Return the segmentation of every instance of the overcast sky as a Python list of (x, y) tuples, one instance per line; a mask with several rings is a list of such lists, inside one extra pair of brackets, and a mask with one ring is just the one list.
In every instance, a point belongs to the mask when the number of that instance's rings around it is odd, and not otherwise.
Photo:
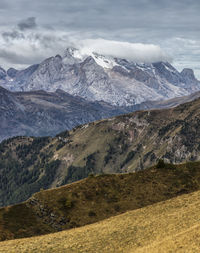
[(48, 57), (63, 52), (65, 48), (71, 45), (82, 47), (86, 50), (89, 48), (100, 52), (123, 57), (129, 57), (134, 60), (143, 61), (165, 60), (172, 61), (172, 64), (180, 70), (185, 67), (189, 67), (194, 69), (196, 75), (200, 78), (200, 1), (198, 0), (94, 0), (40, 0), (0, 0), (0, 66), (7, 68), (12, 66), (20, 68), (39, 62)]

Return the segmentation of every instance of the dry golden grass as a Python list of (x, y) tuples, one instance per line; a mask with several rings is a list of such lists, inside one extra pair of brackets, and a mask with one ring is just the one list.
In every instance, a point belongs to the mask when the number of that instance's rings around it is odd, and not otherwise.
[(37, 200), (35, 205), (29, 201), (16, 205), (4, 208), (0, 208), (0, 241), (41, 235), (82, 226), (97, 222), (129, 211), (134, 210), (179, 196), (181, 194), (188, 193), (200, 190), (200, 162), (191, 163), (176, 165), (165, 164), (163, 168), (152, 167), (135, 173), (107, 175), (93, 176), (75, 183), (69, 184), (65, 186), (40, 192), (34, 194), (32, 200)]
[(146, 252), (151, 253), (162, 252), (200, 252), (200, 191), (184, 195), (162, 202), (136, 210), (125, 213), (97, 223), (78, 228), (43, 236), (0, 242), (0, 252), (7, 252), (11, 253), (24, 252), (67, 252), (71, 253), (76, 252), (98, 253), (127, 252)]

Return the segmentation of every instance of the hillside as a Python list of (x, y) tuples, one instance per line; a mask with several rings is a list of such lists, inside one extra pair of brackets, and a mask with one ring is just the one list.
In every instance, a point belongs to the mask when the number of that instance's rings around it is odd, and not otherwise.
[(90, 174), (115, 173), (131, 172), (143, 169), (156, 163), (159, 158), (163, 158), (167, 163), (179, 163), (187, 161), (196, 161), (200, 160), (200, 131), (199, 127), (200, 119), (200, 99), (181, 105), (175, 108), (162, 110), (140, 111), (120, 116), (105, 120), (98, 121), (75, 128), (71, 132), (66, 131), (53, 138), (48, 137), (44, 138), (22, 137), (13, 138), (3, 142), (0, 146), (0, 196), (1, 206), (12, 204), (28, 199), (33, 193), (38, 191), (42, 188), (47, 189), (76, 181), (86, 177)]
[(6, 241), (0, 243), (0, 252), (7, 252), (11, 253), (24, 252), (89, 252), (122, 253), (120, 252), (128, 253), (132, 252), (137, 253), (141, 253), (146, 252), (150, 253), (163, 252), (163, 253), (170, 252), (199, 252), (200, 246), (200, 215), (199, 211), (200, 205), (200, 191), (184, 195), (165, 201), (136, 210), (125, 213), (97, 223), (79, 228), (38, 237), (34, 237), (25, 239)]
[(57, 188), (39, 192), (35, 194), (27, 201), (13, 206), (5, 207), (0, 209), (0, 239), (2, 240), (34, 236), (82, 226), (102, 220), (125, 212), (129, 210), (133, 210), (175, 197), (182, 194), (200, 190), (200, 162), (177, 165), (164, 164), (160, 162), (155, 166), (148, 169), (133, 173), (125, 174), (91, 176), (81, 181)]

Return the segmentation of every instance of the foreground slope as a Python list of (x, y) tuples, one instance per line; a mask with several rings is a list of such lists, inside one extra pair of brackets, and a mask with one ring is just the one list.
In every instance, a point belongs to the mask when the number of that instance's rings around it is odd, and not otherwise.
[(162, 201), (172, 198), (184, 193), (189, 193), (200, 189), (200, 162), (195, 163), (190, 163), (179, 165), (172, 165), (160, 163), (156, 166), (138, 172), (126, 174), (91, 176), (84, 180), (61, 187), (45, 191), (43, 190), (35, 194), (27, 201), (17, 205), (6, 207), (0, 209), (0, 240), (12, 239), (17, 238), (34, 236), (82, 226), (102, 220), (118, 214), (123, 213), (129, 210), (133, 210)]
[(61, 252), (95, 252), (99, 253), (103, 252), (107, 253), (136, 252), (141, 253), (146, 252), (150, 253), (163, 252), (199, 252), (200, 248), (200, 191), (184, 195), (162, 202), (133, 211), (128, 212), (97, 223), (78, 228), (43, 236), (11, 241), (0, 242), (0, 252)]
[(73, 182), (84, 178), (91, 174), (132, 172), (146, 168), (156, 163), (159, 158), (163, 158), (169, 163), (179, 163), (189, 161), (196, 161), (200, 160), (200, 130), (199, 126), (200, 122), (200, 99), (181, 105), (175, 108), (162, 110), (140, 111), (80, 126), (69, 132), (64, 132), (53, 138), (44, 138), (22, 137), (14, 138), (3, 142), (0, 146), (0, 206), (16, 203), (27, 199), (35, 192), (39, 191), (41, 188), (46, 189)]

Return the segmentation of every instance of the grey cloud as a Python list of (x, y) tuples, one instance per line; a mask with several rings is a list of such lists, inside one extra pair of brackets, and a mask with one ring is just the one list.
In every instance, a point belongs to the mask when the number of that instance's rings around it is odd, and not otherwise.
[(5, 1), (1, 0), (0, 8), (0, 12), (2, 10), (8, 9), (6, 8), (9, 8), (9, 4)]
[(13, 64), (22, 65), (33, 64), (41, 61), (41, 58), (37, 56), (32, 55), (26, 56), (25, 56), (20, 53), (19, 55), (17, 52), (13, 52), (8, 50), (2, 49), (4, 50), (0, 50), (0, 58), (5, 59), (8, 63)]
[(62, 53), (68, 44), (66, 38), (63, 34), (52, 34), (52, 31), (46, 32), (43, 31), (39, 32), (23, 32), (23, 33), (16, 31), (11, 32), (5, 32), (1, 34), (0, 39), (0, 66), (3, 66), (5, 68), (13, 67), (20, 68), (21, 66), (26, 67), (31, 64), (39, 63), (43, 60), (49, 57), (58, 53)]
[(2, 37), (7, 41), (11, 39), (23, 39), (25, 38), (24, 34), (16, 30), (15, 30), (8, 32), (4, 32), (2, 33)]
[[(180, 68), (186, 66), (197, 66), (198, 64), (196, 55), (199, 54), (198, 47), (194, 48), (189, 44), (185, 45), (183, 41), (176, 42), (175, 38), (183, 38), (186, 40), (200, 41), (200, 27), (199, 29), (200, 17), (199, 13), (200, 7), (200, 1), (196, 0), (119, 0), (112, 1), (106, 0), (78, 0), (74, 1), (68, 0), (38, 0), (32, 1), (22, 0), (1, 0), (0, 13), (0, 33), (3, 37), (2, 43), (15, 39), (16, 46), (12, 45), (12, 51), (18, 50), (19, 46), (17, 40), (22, 40), (29, 49), (34, 50), (27, 45), (36, 41), (39, 46), (38, 50), (42, 58), (44, 55), (43, 50), (47, 50), (45, 54), (56, 54), (58, 49), (61, 50), (70, 41), (69, 37), (78, 41), (81, 39), (94, 39), (101, 38), (111, 40), (134, 43), (144, 43), (157, 45), (173, 56), (175, 64)], [(7, 59), (2, 58), (0, 65)], [(37, 17), (37, 26), (35, 18), (27, 18), (27, 17)], [(30, 52), (30, 58), (36, 52)], [(178, 47), (183, 49), (180, 53)], [(18, 29), (15, 27), (19, 22)], [(29, 33), (35, 32), (34, 36)], [(198, 67), (195, 67), (200, 74)], [(49, 30), (50, 34), (46, 35)], [(24, 21), (18, 22), (22, 19)]]
[(30, 17), (26, 19), (19, 22), (18, 24), (18, 28), (23, 31), (26, 30), (33, 29), (37, 27), (36, 20), (36, 18), (34, 17)]

